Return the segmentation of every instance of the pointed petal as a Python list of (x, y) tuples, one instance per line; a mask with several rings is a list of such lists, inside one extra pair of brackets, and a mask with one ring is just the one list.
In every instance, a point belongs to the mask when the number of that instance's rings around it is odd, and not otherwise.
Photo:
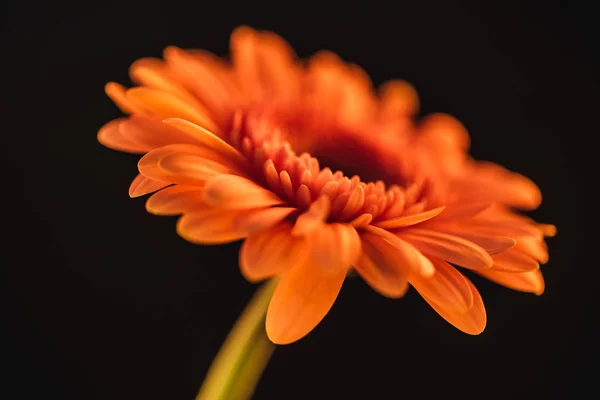
[(310, 262), (306, 262), (297, 265), (285, 273), (275, 290), (267, 311), (266, 322), (266, 331), (270, 340), (276, 344), (288, 344), (298, 340), (308, 334), (325, 316), (329, 311), (338, 295), (346, 276), (347, 270), (340, 270), (333, 273), (327, 272), (322, 268)]
[(235, 175), (222, 174), (213, 178), (207, 182), (205, 186), (204, 197), (206, 203), (210, 206), (233, 209), (246, 209), (271, 206), (284, 203), (281, 199), (272, 192), (258, 185), (254, 182), (248, 179)]
[(355, 269), (361, 276), (372, 288), (386, 297), (395, 298), (403, 297), (408, 288), (408, 284), (407, 277), (410, 270), (407, 266), (401, 264), (403, 258), (398, 256), (399, 250), (382, 238), (368, 233), (361, 234), (362, 244), (362, 252), (360, 257), (355, 265)]
[(158, 90), (145, 87), (136, 87), (126, 91), (126, 97), (130, 100), (139, 108), (143, 110), (148, 114), (160, 119), (173, 118), (181, 118), (187, 120), (211, 130), (218, 130), (217, 126), (211, 119), (206, 110), (195, 108), (188, 103), (178, 97), (163, 91)]
[(398, 263), (401, 265), (407, 266), (413, 274), (419, 274), (423, 276), (431, 276), (435, 273), (435, 269), (431, 261), (410, 244), (386, 230), (373, 226), (369, 226), (364, 229), (370, 233), (384, 239), (399, 250), (397, 254), (399, 258)]
[(235, 220), (242, 214), (247, 211), (237, 211), (209, 208), (205, 208), (194, 211), (195, 213), (185, 214), (178, 220), (177, 227), (178, 234), (188, 241), (198, 244), (219, 244), (233, 242), (246, 237), (246, 233), (237, 231), (233, 228)]
[(458, 329), (468, 334), (475, 335), (482, 333), (486, 326), (487, 318), (485, 308), (481, 297), (475, 286), (465, 277), (465, 279), (470, 287), (473, 298), (473, 303), (471, 308), (466, 312), (455, 311), (455, 309), (440, 305), (425, 297), (424, 298), (433, 309), (444, 319)]
[(157, 181), (147, 178), (140, 174), (138, 174), (134, 179), (130, 185), (129, 192), (129, 196), (133, 198), (142, 196), (159, 190), (169, 185), (168, 183), (161, 182)]
[(490, 268), (493, 263), (491, 256), (481, 247), (469, 241), (453, 235), (434, 231), (413, 228), (399, 234), (404, 239), (413, 245), (420, 251), (426, 254), (434, 256), (466, 268), (475, 269), (479, 269)]
[(292, 224), (285, 221), (275, 227), (249, 236), (244, 242), (240, 251), (240, 268), (242, 273), (247, 280), (251, 282), (257, 282), (270, 277), (278, 275), (305, 261), (307, 257), (306, 252), (304, 239), (290, 235)]
[(372, 214), (366, 213), (360, 215), (348, 223), (351, 225), (355, 227), (356, 228), (363, 228), (369, 225), (373, 219), (373, 218)]
[(121, 85), (114, 82), (110, 82), (105, 85), (105, 92), (116, 105), (126, 114), (142, 114), (145, 112), (137, 106), (131, 99), (127, 98), (126, 93), (126, 89)]
[(435, 268), (435, 274), (430, 277), (424, 277), (418, 274), (409, 275), (409, 283), (425, 298), (449, 310), (453, 310), (459, 312), (467, 312), (473, 305), (473, 296), (470, 285), (467, 280), (461, 273), (448, 263), (438, 258), (430, 258)]
[(178, 215), (184, 213), (192, 213), (202, 208), (206, 208), (202, 201), (203, 189), (199, 187), (179, 185), (174, 185), (154, 194), (146, 201), (146, 210), (151, 213), (157, 215)]
[(439, 207), (434, 209), (427, 211), (410, 215), (394, 218), (381, 221), (374, 224), (377, 227), (389, 230), (415, 225), (433, 218), (440, 214), (444, 209), (446, 207)]
[(533, 271), (539, 269), (539, 263), (533, 258), (515, 249), (511, 249), (511, 250), (498, 254), (492, 256), (494, 263), (492, 269), (496, 271), (505, 272), (519, 273)]
[(543, 276), (540, 270), (518, 273), (498, 271), (494, 269), (477, 271), (477, 273), (490, 280), (503, 286), (510, 288), (514, 290), (532, 293), (539, 295), (543, 294), (545, 286)]
[(314, 230), (311, 234), (306, 236), (307, 244), (312, 260), (314, 264), (333, 274), (340, 270), (348, 270), (357, 260), (361, 252), (361, 241), (359, 236), (355, 229), (351, 225), (343, 223), (331, 223), (329, 224), (324, 224), (321, 228)]

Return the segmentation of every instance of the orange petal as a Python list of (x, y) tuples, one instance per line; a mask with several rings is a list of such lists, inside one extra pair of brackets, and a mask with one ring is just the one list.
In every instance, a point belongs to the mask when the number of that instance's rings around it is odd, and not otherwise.
[(138, 174), (134, 179), (130, 185), (129, 192), (129, 196), (133, 198), (142, 196), (159, 190), (169, 185), (168, 183), (161, 182), (150, 179), (140, 174)]
[(140, 150), (139, 152), (145, 153), (156, 148), (172, 144), (198, 144), (197, 141), (182, 132), (163, 123), (158, 119), (143, 115), (133, 115), (120, 124), (119, 128), (121, 136), (134, 144)]
[(140, 173), (149, 178), (159, 181), (196, 186), (203, 186), (207, 180), (221, 174), (225, 174), (236, 173), (242, 175), (245, 173), (229, 161), (216, 154), (212, 153), (208, 150), (197, 146), (180, 144), (174, 144), (152, 150), (139, 160), (138, 167)]
[(178, 215), (184, 213), (192, 213), (198, 209), (207, 207), (202, 202), (203, 189), (198, 187), (179, 185), (174, 185), (154, 194), (146, 201), (146, 210), (152, 214), (161, 215)]
[(462, 238), (481, 247), (491, 255), (501, 253), (510, 249), (516, 245), (517, 241), (512, 237), (479, 233), (475, 230), (470, 230), (468, 226), (463, 226), (458, 224), (454, 225), (441, 225), (429, 226), (425, 228), (430, 230)]
[(381, 221), (374, 224), (377, 227), (389, 230), (405, 227), (417, 224), (431, 219), (435, 217), (443, 211), (445, 207), (440, 207), (427, 211), (411, 215), (394, 218)]
[(397, 259), (398, 264), (410, 269), (412, 273), (422, 275), (427, 277), (431, 276), (435, 273), (435, 269), (431, 261), (411, 245), (388, 231), (374, 226), (369, 226), (364, 229), (370, 233), (386, 240), (393, 246), (399, 250), (397, 254), (398, 260)]
[(493, 204), (489, 202), (463, 202), (447, 205), (443, 212), (439, 216), (436, 220), (440, 222), (443, 221), (465, 219), (477, 215), (490, 207)]
[(477, 272), (484, 277), (492, 281), (509, 288), (520, 291), (532, 293), (539, 295), (543, 294), (545, 286), (544, 280), (540, 270), (518, 273), (498, 271), (494, 269), (490, 269), (477, 271)]
[(144, 114), (144, 111), (140, 108), (130, 99), (126, 95), (126, 91), (125, 87), (121, 85), (114, 82), (110, 82), (105, 85), (105, 92), (111, 99), (124, 113), (129, 114)]
[(294, 235), (307, 235), (316, 229), (321, 227), (328, 216), (330, 211), (331, 205), (329, 197), (322, 195), (313, 203), (311, 205), (307, 211), (298, 217), (292, 233)]
[(400, 116), (410, 116), (415, 115), (419, 108), (419, 100), (418, 95), (414, 87), (408, 82), (400, 80), (393, 80), (384, 83), (380, 88), (381, 111), (384, 115), (389, 117)]
[(361, 234), (362, 244), (362, 254), (355, 265), (355, 269), (368, 284), (375, 290), (387, 297), (394, 298), (398, 298), (403, 296), (408, 288), (408, 283), (407, 278), (409, 270), (407, 266), (401, 264), (403, 258), (398, 256), (398, 249), (382, 238), (368, 233)]
[(520, 251), (532, 257), (538, 261), (542, 264), (548, 263), (549, 256), (546, 243), (542, 238), (530, 237), (517, 237), (517, 243), (515, 249)]
[(267, 190), (248, 179), (235, 175), (224, 174), (214, 177), (205, 184), (204, 199), (207, 204), (216, 207), (235, 209), (246, 209), (271, 206), (284, 203), (281, 199), (272, 192)]
[(356, 228), (363, 228), (370, 224), (373, 219), (373, 218), (372, 214), (366, 213), (360, 215), (348, 223), (351, 225), (355, 227)]
[(334, 273), (327, 272), (322, 268), (310, 262), (305, 262), (297, 265), (285, 273), (275, 290), (267, 311), (266, 322), (266, 331), (270, 340), (276, 344), (288, 344), (298, 340), (308, 334), (325, 316), (329, 311), (338, 295), (347, 274), (347, 270), (340, 269)]
[(206, 111), (199, 108), (195, 108), (185, 101), (169, 93), (158, 90), (145, 87), (136, 87), (126, 91), (126, 96), (139, 108), (143, 110), (148, 114), (161, 119), (172, 118), (182, 118), (204, 127), (209, 130), (218, 130), (217, 126), (212, 120)]
[(199, 209), (189, 214), (185, 214), (178, 220), (177, 227), (178, 234), (188, 241), (198, 244), (219, 244), (233, 242), (248, 236), (246, 233), (237, 231), (233, 228), (235, 219), (245, 212), (210, 208), (203, 209)]
[(420, 251), (426, 254), (438, 257), (449, 262), (471, 269), (479, 269), (490, 268), (493, 263), (491, 256), (481, 247), (469, 241), (453, 235), (434, 231), (412, 228), (400, 234), (400, 237), (413, 245)]
[(330, 224), (325, 224), (320, 228), (314, 230), (311, 234), (306, 236), (309, 251), (314, 264), (335, 275), (338, 270), (348, 270), (357, 260), (361, 252), (361, 241), (359, 236), (355, 229), (351, 225), (343, 223), (332, 223)]
[(264, 231), (278, 224), (297, 209), (290, 207), (271, 207), (269, 208), (264, 208), (251, 211), (247, 214), (243, 214), (238, 220), (234, 221), (234, 229), (241, 232), (252, 234)]
[(498, 254), (492, 256), (494, 263), (492, 269), (496, 271), (518, 273), (533, 271), (539, 269), (539, 263), (533, 258), (515, 249), (511, 249), (511, 250)]
[(278, 275), (298, 264), (306, 260), (305, 244), (304, 239), (290, 235), (292, 224), (285, 221), (275, 227), (249, 236), (244, 242), (240, 251), (240, 264), (241, 272), (248, 281), (253, 282), (257, 282), (270, 277)]
[(482, 333), (486, 326), (487, 318), (485, 308), (481, 297), (475, 286), (466, 278), (464, 278), (469, 285), (473, 296), (473, 302), (472, 306), (468, 311), (464, 312), (455, 311), (454, 309), (442, 306), (425, 297), (424, 298), (433, 309), (448, 322), (458, 329), (468, 334), (475, 335)]
[(146, 153), (149, 150), (147, 146), (141, 145), (133, 141), (124, 134), (122, 127), (128, 120), (125, 118), (120, 118), (109, 122), (102, 127), (100, 129), (97, 136), (98, 141), (103, 145), (114, 150), (131, 153), (140, 154)]
[(434, 258), (430, 258), (431, 261), (435, 267), (435, 274), (430, 277), (423, 277), (417, 273), (409, 276), (409, 283), (425, 298), (449, 310), (453, 310), (459, 312), (467, 312), (473, 305), (473, 295), (468, 281), (461, 273), (448, 263), (440, 259)]

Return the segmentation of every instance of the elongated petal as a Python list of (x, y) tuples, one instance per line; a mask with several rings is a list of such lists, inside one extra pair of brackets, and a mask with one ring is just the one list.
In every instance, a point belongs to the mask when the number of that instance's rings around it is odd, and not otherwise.
[(321, 228), (314, 230), (311, 234), (306, 236), (309, 251), (311, 255), (314, 264), (333, 274), (337, 274), (338, 270), (348, 270), (357, 260), (361, 252), (361, 241), (359, 236), (354, 227), (345, 223), (332, 223), (324, 224)]
[(285, 221), (271, 229), (255, 234), (249, 236), (244, 242), (240, 251), (240, 264), (241, 272), (248, 281), (253, 282), (257, 282), (270, 277), (278, 275), (300, 263), (306, 261), (307, 256), (304, 239), (290, 235), (292, 227), (291, 223)]
[(97, 140), (103, 145), (114, 150), (130, 153), (139, 154), (143, 154), (149, 150), (147, 147), (133, 141), (125, 135), (123, 134), (122, 125), (128, 120), (125, 118), (121, 118), (110, 121), (98, 130)]
[(365, 230), (370, 233), (384, 239), (399, 250), (397, 256), (399, 257), (398, 264), (407, 266), (415, 274), (419, 274), (425, 276), (430, 276), (435, 273), (435, 269), (431, 261), (410, 244), (386, 230), (372, 226), (368, 226)]
[(533, 271), (539, 269), (539, 263), (532, 257), (515, 249), (511, 249), (511, 250), (498, 254), (492, 256), (494, 263), (492, 269), (496, 271), (518, 273)]
[(398, 255), (399, 250), (388, 242), (382, 238), (368, 233), (361, 234), (362, 244), (362, 254), (355, 265), (355, 269), (368, 284), (376, 291), (387, 297), (394, 298), (398, 298), (403, 296), (408, 288), (408, 284), (407, 277), (410, 270), (408, 266), (401, 264), (403, 258)]
[(460, 202), (462, 203), (457, 203), (446, 206), (446, 207), (436, 220), (437, 221), (459, 220), (475, 216), (482, 212), (490, 207), (492, 203), (488, 202)]
[(411, 215), (405, 216), (384, 220), (380, 222), (375, 223), (374, 225), (381, 228), (391, 230), (418, 224), (425, 221), (429, 220), (435, 217), (443, 211), (445, 207), (440, 207), (427, 211)]
[(133, 198), (142, 196), (159, 190), (169, 185), (168, 183), (153, 180), (138, 174), (134, 179), (130, 185), (129, 192), (129, 196)]
[(233, 242), (246, 237), (246, 233), (237, 231), (233, 228), (235, 219), (240, 217), (240, 214), (248, 211), (235, 212), (231, 210), (227, 210), (211, 208), (204, 208), (189, 214), (185, 214), (178, 220), (177, 227), (178, 234), (188, 241), (198, 244), (219, 244)]
[(297, 209), (289, 207), (270, 207), (268, 208), (264, 208), (253, 210), (243, 214), (239, 218), (234, 221), (234, 229), (241, 232), (252, 234), (264, 231), (277, 225)]
[(267, 311), (266, 322), (266, 331), (270, 340), (276, 344), (287, 344), (298, 340), (308, 334), (325, 316), (329, 311), (338, 295), (346, 276), (347, 270), (340, 270), (335, 273), (327, 272), (322, 268), (310, 262), (306, 262), (295, 266), (283, 275), (273, 295)]
[(449, 310), (453, 310), (459, 312), (467, 312), (473, 305), (473, 296), (470, 285), (467, 280), (461, 273), (448, 263), (438, 258), (430, 258), (435, 268), (435, 274), (429, 277), (424, 277), (418, 274), (411, 274), (408, 279), (411, 285), (425, 298)]
[(142, 114), (145, 112), (140, 108), (130, 99), (126, 95), (126, 89), (121, 85), (114, 82), (110, 82), (105, 85), (105, 92), (110, 98), (124, 113), (129, 114)]
[(284, 203), (285, 202), (272, 192), (260, 186), (248, 179), (235, 175), (224, 174), (215, 177), (208, 181), (205, 186), (204, 197), (206, 203), (212, 206), (217, 207), (233, 209), (246, 209), (271, 206)]
[(424, 298), (433, 309), (443, 318), (458, 329), (468, 334), (474, 335), (478, 335), (485, 329), (487, 318), (485, 308), (481, 297), (475, 286), (466, 278), (464, 278), (467, 282), (471, 290), (473, 297), (473, 303), (467, 312), (460, 312), (451, 307), (446, 307), (436, 303), (425, 297)]
[(435, 225), (435, 229), (429, 226), (425, 229), (429, 229), (461, 238), (473, 243), (481, 247), (491, 255), (501, 253), (510, 249), (516, 245), (517, 241), (512, 237), (500, 235), (492, 234), (479, 233), (475, 230), (470, 230), (468, 226), (464, 226), (458, 223), (449, 225), (443, 224)]
[(329, 214), (331, 205), (329, 197), (322, 195), (314, 202), (311, 205), (307, 211), (298, 217), (292, 233), (294, 235), (305, 235), (309, 234), (323, 225)]
[(158, 90), (145, 87), (136, 87), (126, 91), (126, 96), (139, 108), (143, 110), (147, 113), (161, 119), (172, 118), (181, 118), (187, 120), (211, 130), (216, 130), (217, 127), (208, 114), (207, 111), (192, 107), (190, 104), (178, 97), (163, 91)]
[(438, 257), (449, 262), (471, 269), (480, 269), (492, 267), (493, 261), (491, 257), (484, 249), (469, 241), (453, 235), (432, 231), (414, 228), (400, 234), (401, 237), (413, 245), (420, 251), (426, 254)]
[(161, 215), (178, 215), (184, 213), (192, 213), (202, 208), (206, 208), (202, 201), (203, 189), (199, 187), (179, 185), (175, 185), (160, 191), (152, 195), (146, 202), (146, 210), (152, 214)]
[(539, 295), (543, 294), (545, 286), (545, 283), (541, 271), (538, 270), (520, 273), (505, 272), (493, 269), (483, 270), (477, 271), (477, 273), (494, 282), (514, 290), (532, 293)]

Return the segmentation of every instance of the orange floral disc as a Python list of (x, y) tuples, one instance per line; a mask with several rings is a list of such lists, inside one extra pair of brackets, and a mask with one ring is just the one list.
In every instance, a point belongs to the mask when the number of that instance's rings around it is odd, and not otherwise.
[(113, 150), (144, 154), (138, 165), (140, 173), (129, 188), (132, 198), (153, 193), (146, 202), (147, 211), (159, 215), (181, 215), (176, 231), (187, 240), (201, 244), (217, 244), (243, 240), (239, 263), (243, 275), (254, 283), (274, 276), (280, 279), (267, 311), (266, 330), (274, 344), (292, 343), (309, 333), (325, 316), (333, 304), (349, 271), (354, 270), (380, 294), (393, 298), (402, 297), (411, 284), (442, 317), (465, 333), (480, 334), (486, 326), (486, 314), (479, 291), (454, 266), (466, 268), (512, 289), (541, 294), (545, 285), (538, 266), (549, 259), (544, 237), (555, 235), (555, 226), (536, 223), (514, 210), (535, 208), (541, 203), (541, 191), (528, 179), (491, 163), (477, 162), (468, 157), (469, 137), (463, 126), (449, 115), (435, 114), (416, 122), (418, 99), (415, 90), (406, 82), (392, 80), (375, 92), (365, 72), (330, 53), (320, 52), (304, 63), (296, 58), (287, 43), (274, 34), (241, 27), (231, 37), (231, 64), (205, 51), (167, 48), (163, 59), (140, 59), (133, 64), (129, 73), (140, 86), (129, 89), (110, 82), (105, 91), (129, 117), (108, 122), (99, 132), (99, 141)]

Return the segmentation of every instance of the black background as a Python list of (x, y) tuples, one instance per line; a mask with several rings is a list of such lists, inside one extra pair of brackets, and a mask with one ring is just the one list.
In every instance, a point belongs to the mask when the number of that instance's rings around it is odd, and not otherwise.
[(128, 84), (127, 68), (137, 57), (159, 56), (166, 45), (203, 48), (225, 56), (231, 30), (240, 23), (280, 33), (303, 58), (325, 47), (364, 67), (376, 84), (395, 77), (412, 81), (421, 95), (423, 113), (445, 111), (461, 119), (472, 135), (472, 152), (477, 158), (492, 160), (531, 177), (542, 189), (545, 201), (531, 216), (559, 227), (558, 236), (549, 240), (551, 260), (543, 269), (547, 282), (543, 297), (514, 292), (473, 276), (489, 311), (487, 331), (475, 338), (461, 333), (439, 318), (413, 289), (401, 300), (386, 300), (358, 279), (348, 281), (332, 311), (313, 333), (294, 345), (278, 348), (256, 392), (256, 399), (432, 398), (436, 397), (472, 399), (579, 398), (597, 396), (594, 371), (598, 358), (597, 300), (598, 266), (587, 232), (598, 209), (584, 189), (598, 186), (594, 176), (598, 112), (598, 45), (591, 8), (550, 1), (497, 6), (476, 6), (453, 2), (383, 4), (361, 9), (342, 3), (325, 11), (326, 4), (280, 3), (287, 11), (277, 16), (272, 8), (258, 9), (255, 3), (209, 2), (72, 3), (53, 1), (48, 5), (12, 2), (1, 7), (4, 74), (2, 112), (3, 227), (1, 362), (7, 365), (0, 381), (6, 399), (193, 399), (212, 358), (254, 290), (241, 276), (236, 267), (238, 244), (204, 248), (187, 243), (175, 234), (175, 219), (148, 215), (143, 207), (144, 199), (128, 199), (127, 188), (136, 171), (137, 157), (109, 150), (96, 143), (97, 128), (122, 114), (103, 93), (103, 85), (110, 80)]

